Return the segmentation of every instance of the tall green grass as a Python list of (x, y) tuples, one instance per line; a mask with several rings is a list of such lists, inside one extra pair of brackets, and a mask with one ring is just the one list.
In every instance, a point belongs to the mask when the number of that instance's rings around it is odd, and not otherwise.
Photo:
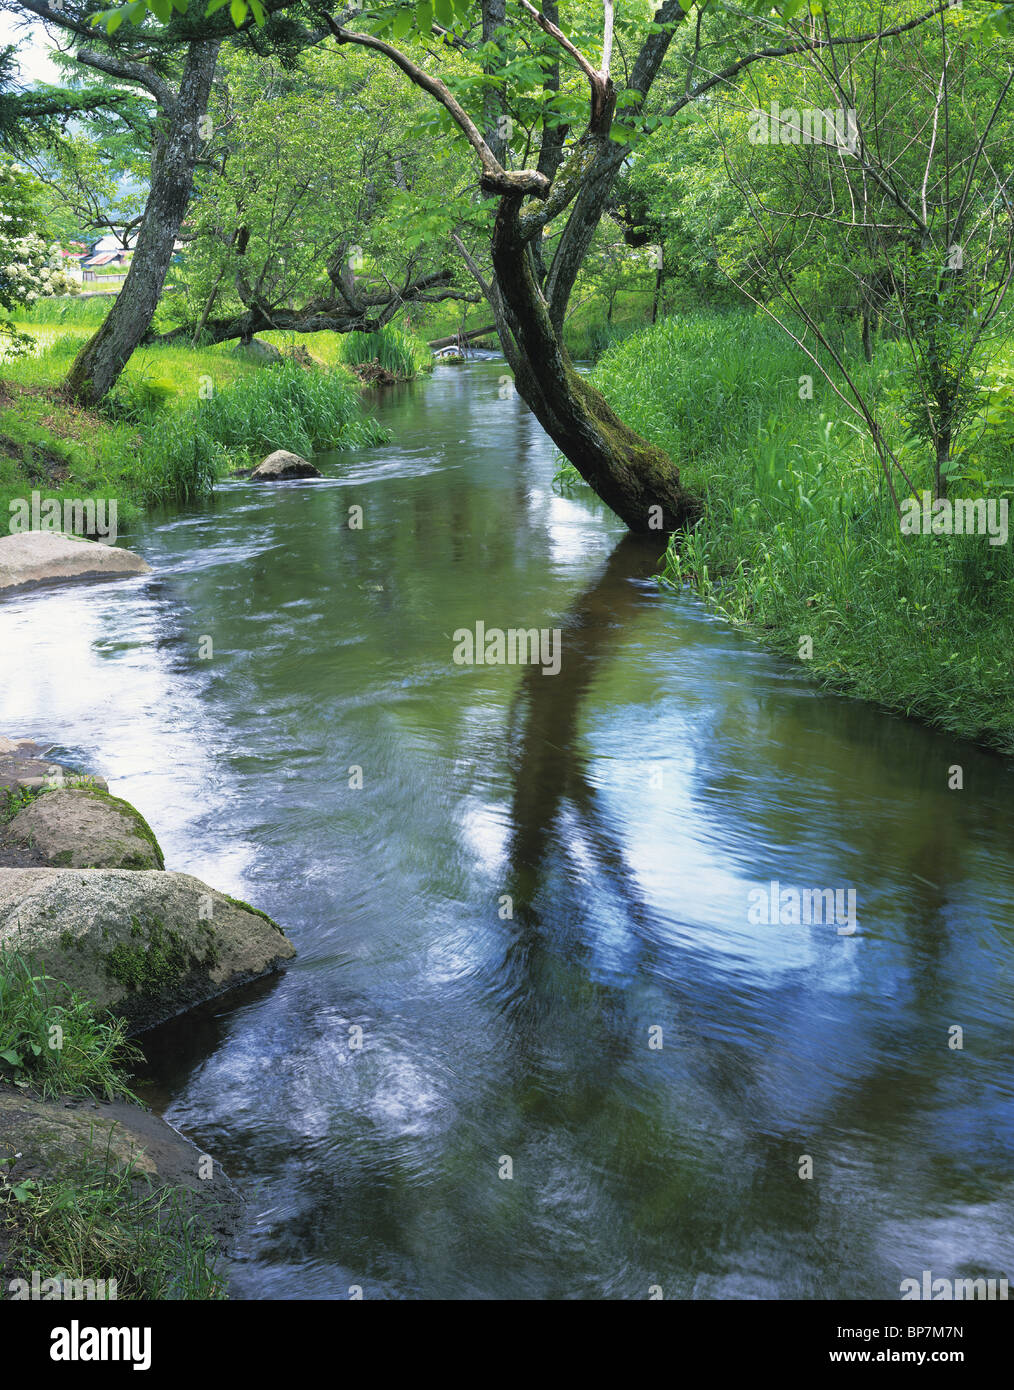
[(92, 294), (86, 296), (80, 295), (40, 298), (31, 308), (20, 310), (19, 317), (26, 325), (57, 325), (98, 327), (102, 323), (115, 299), (113, 294)]
[(45, 974), (43, 968), (12, 949), (0, 949), (0, 1079), (15, 1083), (26, 1082), (45, 1096), (87, 1095), (110, 1099), (135, 1099), (126, 1082), (127, 1069), (141, 1056), (126, 1038), (126, 1025)]
[(228, 468), (258, 462), (265, 455), (282, 448), (307, 456), (327, 450), (373, 445), (384, 442), (388, 436), (378, 423), (362, 411), (357, 391), (343, 377), (286, 363), (263, 368), (231, 385), (189, 405), (173, 408), (157, 404), (142, 407), (144, 415), (139, 422), (145, 442), (138, 471), (138, 484), (142, 498), (148, 504), (193, 500), (212, 491), (217, 478)]
[[(181, 1189), (153, 1184), (132, 1165), (119, 1164), (108, 1149), (103, 1153), (89, 1151), (51, 1177), (20, 1176), (15, 1167), (23, 1155), (12, 1153), (0, 1159), (0, 1220), (6, 1244), (5, 1279), (38, 1270), (42, 1279), (117, 1280), (117, 1298), (217, 1299), (225, 1296), (225, 1283), (216, 1268), (216, 1245), (210, 1233), (200, 1227)], [(31, 1088), (46, 1098), (81, 1096), (137, 1101), (126, 1080), (142, 1054), (126, 1038), (126, 1024), (46, 974), (40, 965), (10, 948), (0, 952), (0, 1081)]]
[(633, 319), (622, 322), (609, 322), (601, 311), (576, 315), (564, 324), (564, 343), (573, 361), (598, 361), (609, 348), (621, 342), (644, 327), (644, 318), (642, 313)]
[(427, 342), (389, 326), (375, 333), (353, 333), (342, 335), (338, 351), (339, 360), (349, 366), (358, 366), (377, 362), (384, 370), (401, 379), (409, 379), (422, 372), (432, 370), (433, 358)]
[(221, 1300), (227, 1297), (226, 1278), (218, 1268), (218, 1251), (214, 1236), (198, 1222), (184, 1189), (153, 1183), (135, 1165), (121, 1166), (110, 1153), (96, 1154), (92, 1151), (54, 1179), (23, 1179), (16, 1183), (0, 1184), (0, 1215), (7, 1205), (9, 1243), (6, 1277), (28, 1278), (36, 1270), (42, 1280), (103, 1282), (109, 1295), (110, 1281), (115, 1281), (116, 1301), (172, 1301)]
[[(25, 494), (27, 486), (42, 486), (48, 495), (119, 497), (122, 521), (130, 517), (132, 506), (191, 501), (209, 494), (223, 472), (250, 464), (280, 447), (304, 454), (383, 443), (388, 435), (361, 407), (356, 379), (343, 365), (313, 369), (292, 361), (264, 366), (234, 352), (231, 343), (197, 349), (181, 344), (143, 346), (136, 351), (111, 395), (97, 414), (82, 415), (58, 393), (71, 361), (94, 329), (87, 323), (25, 322), (39, 345), (32, 355), (2, 363), (2, 377), (21, 388), (0, 427), (0, 503)], [(61, 461), (71, 474), (63, 486), (47, 481), (45, 459)]]
[[(666, 573), (672, 583), (690, 583), (719, 611), (795, 661), (800, 661), (800, 638), (812, 637), (813, 657), (801, 664), (823, 684), (928, 720), (952, 732), (1014, 752), (1014, 539), (995, 547), (984, 537), (902, 535), (869, 437), (805, 355), (774, 324), (748, 314), (696, 314), (664, 321), (607, 351), (592, 378), (626, 421), (673, 456), (686, 483), (705, 499), (705, 515), (692, 534), (672, 539)], [(864, 362), (855, 343), (843, 341), (850, 368), (881, 414), (889, 441), (902, 455), (917, 487), (930, 486), (931, 462), (908, 437), (900, 386), (901, 346), (882, 343), (871, 365)], [(952, 481), (951, 496), (1011, 495), (1010, 441), (988, 427), (962, 459), (962, 474)], [(813, 377), (813, 399), (806, 397), (805, 377)]]

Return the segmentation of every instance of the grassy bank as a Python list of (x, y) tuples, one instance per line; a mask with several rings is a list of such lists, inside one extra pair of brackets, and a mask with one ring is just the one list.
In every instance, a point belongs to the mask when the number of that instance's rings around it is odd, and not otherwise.
[[(31, 1127), (26, 1139), (0, 1143), (0, 1299), (10, 1296), (12, 1280), (30, 1280), (34, 1270), (41, 1280), (115, 1282), (118, 1299), (213, 1299), (226, 1296), (215, 1266), (215, 1242), (194, 1218), (182, 1192), (170, 1184), (150, 1182), (131, 1161), (126, 1163), (108, 1147), (68, 1152), (56, 1161), (39, 1157)], [(47, 1098), (89, 1097), (134, 1101), (128, 1074), (141, 1055), (126, 1039), (125, 1024), (47, 976), (39, 965), (10, 950), (0, 950), (0, 1119), (18, 1116), (19, 1095)]]
[[(30, 1286), (35, 1271), (41, 1284), (54, 1279), (63, 1287), (96, 1284), (108, 1290), (114, 1283), (116, 1301), (137, 1300), (209, 1301), (227, 1298), (226, 1285), (215, 1267), (213, 1239), (201, 1230), (178, 1192), (168, 1185), (152, 1188), (137, 1171), (99, 1156), (81, 1159), (46, 1180), (5, 1181), (0, 1163), (0, 1223), (6, 1219), (7, 1246), (0, 1283), (0, 1299), (11, 1296), (11, 1281), (21, 1279)], [(88, 1297), (65, 1292), (63, 1297)]]
[(206, 496), (226, 471), (251, 464), (278, 447), (308, 456), (324, 450), (381, 443), (387, 435), (360, 407), (359, 382), (345, 361), (363, 361), (356, 353), (381, 352), (400, 378), (416, 374), (425, 354), (417, 341), (392, 330), (356, 350), (338, 335), (269, 335), (284, 352), (299, 345), (317, 360), (265, 365), (228, 344), (195, 349), (187, 345), (142, 347), (135, 353), (114, 392), (99, 411), (85, 411), (70, 403), (59, 389), (72, 359), (108, 310), (108, 299), (43, 301), (21, 326), (35, 337), (38, 350), (29, 357), (0, 361), (0, 517), (7, 518), (11, 501), (39, 490), (46, 498), (117, 499), (121, 528), (145, 506)]
[[(743, 314), (697, 314), (663, 322), (609, 349), (593, 378), (626, 421), (671, 453), (688, 484), (706, 498), (706, 515), (692, 536), (672, 542), (666, 572), (673, 584), (691, 583), (720, 613), (807, 669), (823, 685), (928, 721), (948, 731), (1014, 753), (1014, 541), (993, 547), (984, 536), (902, 535), (869, 439), (801, 351), (770, 321)], [(1000, 349), (991, 375), (993, 424), (978, 437), (950, 490), (952, 496), (1012, 496), (1012, 413), (995, 409), (1010, 370)], [(930, 487), (930, 464), (907, 439), (900, 390), (901, 348), (885, 342), (868, 365), (857, 351), (849, 354), (864, 388), (877, 400), (890, 442), (902, 455), (918, 487)], [(813, 374), (813, 399), (801, 399), (800, 377)]]

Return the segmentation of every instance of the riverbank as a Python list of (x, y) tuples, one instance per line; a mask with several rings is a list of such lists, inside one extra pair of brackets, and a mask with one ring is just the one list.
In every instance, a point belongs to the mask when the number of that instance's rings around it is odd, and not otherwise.
[(142, 1056), (127, 1038), (125, 1024), (11, 949), (0, 949), (0, 1300), (49, 1299), (220, 1299), (228, 1296), (221, 1265), (230, 1248), (243, 1211), (241, 1199), (218, 1162), (141, 1104), (130, 1087), (131, 1072)]
[[(33, 673), (4, 685), (5, 732), (61, 738), (80, 769), (98, 771), (151, 822), (168, 860), (273, 913), (301, 949), (296, 967), (145, 1034), (144, 1097), (221, 1161), (250, 1197), (229, 1279), (234, 1300), (367, 1299), (639, 1299), (655, 1285), (673, 1299), (898, 1297), (901, 1280), (928, 1267), (948, 1276), (1008, 1274), (1012, 1197), (998, 1154), (1011, 1078), (1009, 1011), (1014, 765), (861, 702), (823, 696), (795, 664), (772, 656), (693, 599), (652, 582), (663, 547), (638, 544), (599, 503), (553, 495), (554, 449), (518, 397), (501, 397), (502, 362), (480, 360), (379, 398), (375, 408), (393, 443), (318, 462), (343, 485), (223, 486), (212, 507), (141, 519), (132, 542), (156, 578), (38, 591), (0, 604), (4, 670)], [(476, 623), (562, 629), (562, 670), (454, 663), (454, 632)], [(752, 895), (772, 885), (857, 891), (854, 935), (823, 922), (751, 922)], [(947, 790), (946, 767), (963, 763), (966, 795)], [(814, 1155), (814, 1182), (799, 1182), (796, 1159)], [(370, 520), (362, 532), (347, 527), (351, 503)], [(964, 1050), (949, 1047), (953, 1021), (963, 1024)]]
[[(824, 688), (852, 695), (1010, 755), (1014, 751), (1014, 540), (1007, 534), (999, 545), (982, 535), (902, 535), (870, 440), (804, 354), (772, 323), (744, 314), (699, 313), (665, 321), (608, 350), (592, 378), (625, 420), (677, 459), (685, 482), (705, 499), (705, 514), (692, 536), (672, 540), (664, 574), (675, 585), (689, 584), (729, 621), (803, 667)], [(1001, 359), (985, 384), (984, 399), (994, 389), (988, 421), (950, 482), (951, 496), (1010, 498), (1014, 493), (1009, 461), (1014, 439), (1014, 411), (996, 406), (1007, 369)], [(853, 369), (868, 397), (878, 403), (889, 442), (902, 457), (918, 486), (930, 486), (928, 462), (907, 442), (900, 404), (901, 354), (896, 344), (882, 343), (872, 362)]]
[(186, 345), (144, 347), (135, 354), (107, 403), (100, 410), (84, 410), (68, 400), (60, 387), (74, 356), (93, 330), (93, 323), (44, 321), (54, 306), (47, 306), (36, 315), (40, 320), (19, 325), (39, 342), (35, 355), (0, 362), (0, 516), (7, 517), (11, 503), (37, 491), (56, 499), (117, 501), (118, 523), (124, 529), (145, 507), (193, 500), (211, 493), (218, 479), (281, 448), (305, 455), (384, 441), (387, 435), (361, 406), (360, 391), (366, 385), (408, 379), (432, 364), (427, 345), (392, 329), (348, 343), (336, 334), (301, 335), (267, 334), (249, 350), (229, 344), (197, 349)]
[[(228, 1297), (223, 1265), (243, 1212), (240, 1197), (218, 1163), (130, 1095), (124, 1069), (117, 1099), (97, 1097), (88, 1089), (64, 1090), (47, 1098), (25, 1084), (0, 1083), (0, 1300), (216, 1300)], [(0, 998), (6, 1006), (12, 983), (8, 959), (0, 955)], [(96, 1011), (88, 1018), (94, 1030), (113, 1027)], [(38, 1022), (42, 1029), (58, 1010), (52, 1005)], [(75, 1016), (80, 1023), (87, 1007), (79, 1002)], [(32, 987), (45, 989), (45, 982), (35, 979)]]
[(218, 1264), (241, 1217), (241, 1200), (218, 1163), (141, 1105), (131, 1088), (131, 1071), (143, 1057), (130, 1038), (244, 982), (270, 974), (295, 953), (280, 927), (264, 914), (186, 875), (168, 871), (155, 835), (135, 807), (109, 794), (103, 779), (77, 773), (48, 760), (45, 749), (25, 740), (0, 739), (0, 1298), (220, 1298), (227, 1295)]

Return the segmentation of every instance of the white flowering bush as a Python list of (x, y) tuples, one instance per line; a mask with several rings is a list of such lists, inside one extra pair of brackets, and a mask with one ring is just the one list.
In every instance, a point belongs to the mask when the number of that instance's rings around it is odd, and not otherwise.
[[(31, 182), (14, 164), (0, 161), (0, 308), (8, 313), (33, 304), (41, 297), (77, 292), (78, 285), (61, 267), (58, 243), (47, 244), (46, 240), (33, 226), (36, 217)], [(24, 351), (32, 340), (17, 330), (11, 321), (0, 318), (0, 351), (8, 355)]]
[(0, 302), (8, 311), (19, 305), (29, 306), (42, 297), (76, 292), (77, 284), (63, 270), (60, 263), (58, 243), (47, 245), (43, 237), (35, 232), (5, 242), (0, 232)]

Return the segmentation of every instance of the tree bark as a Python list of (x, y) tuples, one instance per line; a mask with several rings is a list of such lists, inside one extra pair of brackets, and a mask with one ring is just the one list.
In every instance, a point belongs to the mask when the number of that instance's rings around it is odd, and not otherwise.
[(497, 331), (496, 324), (489, 324), (484, 327), (429, 341), (428, 346), (434, 351), (461, 343), (467, 343), (480, 338), (494, 335)]
[[(275, 330), (310, 334), (323, 331), (341, 333), (376, 332), (388, 325), (404, 305), (421, 300), (426, 303), (462, 298), (461, 292), (450, 286), (452, 271), (444, 270), (430, 273), (384, 294), (365, 294), (346, 301), (319, 299), (299, 308), (264, 305), (253, 299), (241, 313), (214, 319), (207, 315), (201, 322), (200, 331), (205, 340), (212, 344), (238, 339), (247, 345), (258, 332)], [(147, 337), (146, 342), (163, 345), (188, 339), (194, 330), (185, 325), (157, 337)], [(469, 303), (479, 298), (469, 295)]]
[(492, 241), (493, 262), (505, 325), (515, 340), (517, 351), (505, 350), (514, 370), (517, 389), (545, 430), (599, 497), (636, 533), (668, 533), (691, 525), (701, 513), (700, 501), (682, 487), (678, 466), (660, 449), (646, 441), (619, 418), (602, 395), (576, 372), (555, 330), (546, 301), (538, 285), (530, 249), (519, 226), (520, 197), (503, 196), (500, 201)]
[(864, 358), (867, 363), (873, 362), (873, 316), (872, 311), (864, 307), (861, 311), (862, 335), (862, 343)]
[(132, 354), (149, 331), (172, 258), (175, 241), (189, 206), (199, 141), (198, 124), (206, 111), (220, 41), (193, 42), (188, 49), (178, 95), (164, 94), (159, 104), (165, 129), (158, 135), (152, 159), (151, 187), (128, 275), (106, 320), (76, 356), (65, 383), (69, 394), (82, 405), (95, 406), (109, 393)]

